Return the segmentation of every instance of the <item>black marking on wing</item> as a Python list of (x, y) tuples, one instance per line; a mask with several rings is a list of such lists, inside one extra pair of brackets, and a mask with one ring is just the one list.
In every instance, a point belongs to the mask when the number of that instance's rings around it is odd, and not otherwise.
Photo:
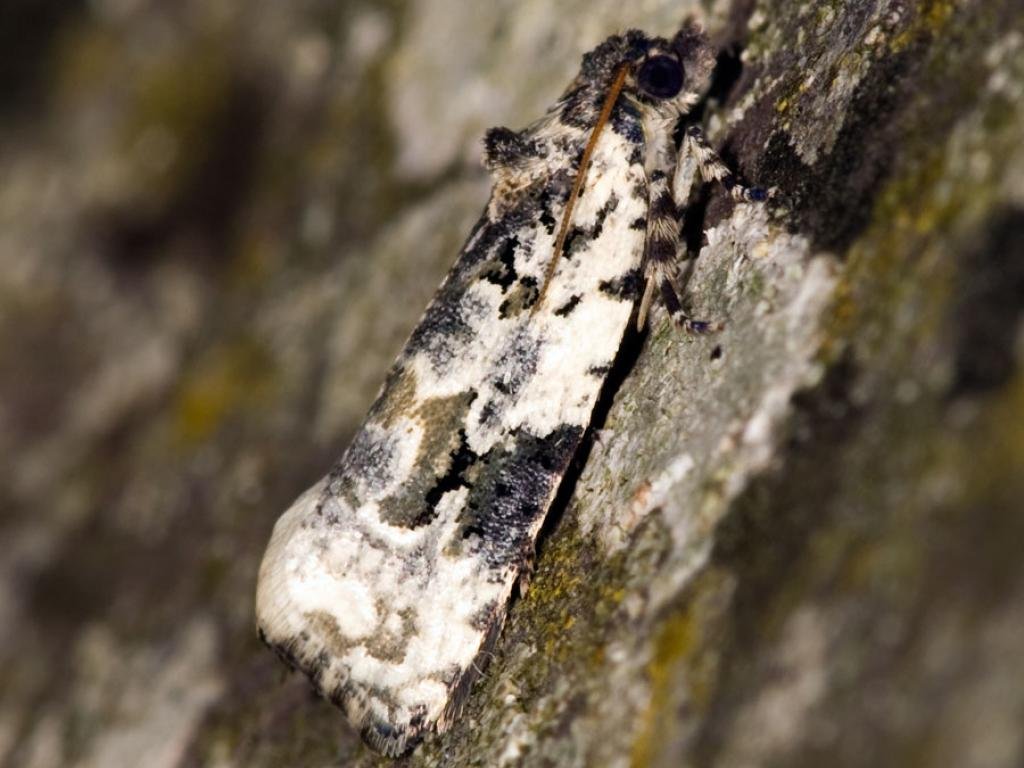
[(600, 281), (599, 289), (602, 293), (623, 300), (633, 300), (639, 296), (643, 283), (640, 269), (631, 269), (613, 280)]
[(553, 211), (553, 197), (558, 196), (549, 188), (543, 191), (539, 196), (537, 203), (539, 210), (538, 222), (543, 225), (547, 233), (553, 235), (557, 224), (557, 220)]
[(488, 566), (498, 573), (503, 573), (521, 562), (525, 551), (533, 546), (528, 532), (535, 522), (546, 514), (549, 500), (578, 446), (584, 431), (580, 426), (565, 424), (541, 438), (522, 431), (516, 434), (511, 445), (497, 446), (480, 459), (478, 478), (471, 491), (461, 524), (463, 531), (471, 530), (479, 536), (481, 552)]
[(493, 421), (500, 413), (498, 405), (493, 399), (484, 404), (481, 408), (480, 414), (478, 418), (478, 423), (481, 425), (487, 425), (493, 422)]
[(515, 268), (515, 251), (519, 244), (517, 236), (511, 236), (496, 249), (494, 260), (487, 264), (481, 274), (482, 278), (502, 288), (504, 294), (518, 278), (518, 274)]
[(467, 473), (479, 459), (478, 455), (473, 451), (469, 447), (465, 430), (459, 430), (459, 447), (450, 454), (451, 460), (448, 470), (444, 476), (440, 477), (434, 485), (426, 494), (424, 499), (426, 506), (414, 520), (413, 528), (429, 523), (436, 517), (438, 504), (445, 493), (462, 488), (470, 488), (471, 484), (466, 477)]
[(527, 275), (520, 279), (518, 283), (499, 307), (499, 317), (504, 318), (514, 317), (534, 306), (538, 300), (540, 295), (537, 278)]
[(577, 243), (585, 244), (597, 239), (601, 236), (607, 217), (619, 207), (620, 199), (613, 191), (597, 213), (593, 224), (586, 227), (574, 226), (570, 229), (566, 239), (566, 245), (563, 252), (563, 258), (570, 258), (578, 248)]
[(567, 300), (565, 304), (554, 310), (555, 316), (565, 317), (572, 313), (572, 312), (579, 304), (581, 300), (581, 295), (575, 294)]

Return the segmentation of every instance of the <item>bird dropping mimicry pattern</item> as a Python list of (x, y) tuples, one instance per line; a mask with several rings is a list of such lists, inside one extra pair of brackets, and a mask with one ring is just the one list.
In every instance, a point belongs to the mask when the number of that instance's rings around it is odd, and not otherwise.
[(715, 56), (698, 26), (687, 22), (671, 41), (634, 31), (610, 37), (583, 57), (580, 73), (546, 115), (522, 131), (494, 128), (485, 136), (485, 163), (494, 178), (491, 199), (449, 273), (386, 378), (381, 392), (347, 450), (329, 474), (300, 497), (277, 521), (259, 572), (256, 609), (260, 637), (344, 711), (369, 744), (389, 756), (404, 754), (428, 732), (446, 730), (456, 717), (502, 626), (514, 585), (530, 562), (539, 530), (583, 435), (632, 319), (642, 325), (652, 298), (659, 294), (676, 323), (696, 333), (712, 327), (685, 315), (679, 300), (680, 206), (694, 177), (678, 169), (696, 164), (704, 179), (720, 180), (737, 200), (761, 200), (763, 193), (738, 185), (695, 126), (685, 127), (685, 118), (706, 92)]

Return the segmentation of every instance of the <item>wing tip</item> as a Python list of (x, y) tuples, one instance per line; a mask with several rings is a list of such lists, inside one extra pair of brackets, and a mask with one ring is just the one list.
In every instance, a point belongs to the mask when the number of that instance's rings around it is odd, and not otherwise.
[(374, 718), (371, 714), (359, 728), (360, 737), (373, 749), (389, 758), (398, 758), (410, 753), (422, 740), (424, 736), (429, 729), (421, 727), (397, 727), (391, 723)]
[(293, 637), (286, 640), (274, 639), (262, 622), (257, 622), (257, 634), (261, 642), (290, 668), (306, 677), (319, 697), (329, 702), (345, 713), (348, 721), (370, 747), (387, 757), (394, 758), (401, 757), (412, 751), (422, 740), (427, 733), (438, 729), (436, 722), (416, 719), (405, 725), (380, 718), (367, 701), (365, 692), (360, 692), (339, 682), (325, 672), (330, 665), (323, 653), (310, 653), (309, 643), (301, 637)]

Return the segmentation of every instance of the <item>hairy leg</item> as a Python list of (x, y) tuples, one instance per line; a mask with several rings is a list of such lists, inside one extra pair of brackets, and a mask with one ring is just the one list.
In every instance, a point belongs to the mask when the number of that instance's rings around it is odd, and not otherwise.
[(736, 201), (761, 202), (767, 199), (767, 193), (759, 187), (748, 187), (739, 183), (733, 173), (709, 144), (700, 126), (694, 125), (687, 128), (680, 153), (696, 160), (697, 169), (704, 181), (718, 181)]
[(637, 318), (638, 329), (643, 329), (656, 288), (675, 324), (691, 333), (705, 333), (720, 329), (722, 324), (693, 319), (684, 311), (681, 296), (683, 283), (679, 268), (681, 211), (676, 201), (685, 200), (698, 175), (705, 181), (717, 181), (738, 201), (760, 202), (768, 198), (764, 190), (739, 184), (734, 175), (708, 143), (699, 126), (691, 126), (686, 131), (678, 151), (669, 145), (661, 144), (648, 156), (648, 214), (644, 269), (645, 283)]

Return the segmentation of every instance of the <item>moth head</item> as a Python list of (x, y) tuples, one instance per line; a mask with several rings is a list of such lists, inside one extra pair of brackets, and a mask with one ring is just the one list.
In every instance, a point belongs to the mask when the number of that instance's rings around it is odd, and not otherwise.
[(658, 38), (645, 38), (642, 43), (634, 47), (627, 63), (628, 68), (626, 87), (633, 97), (645, 104), (660, 106), (676, 107), (680, 113), (688, 111), (707, 90), (714, 61), (714, 52), (701, 28), (695, 22), (686, 22), (671, 41)]

